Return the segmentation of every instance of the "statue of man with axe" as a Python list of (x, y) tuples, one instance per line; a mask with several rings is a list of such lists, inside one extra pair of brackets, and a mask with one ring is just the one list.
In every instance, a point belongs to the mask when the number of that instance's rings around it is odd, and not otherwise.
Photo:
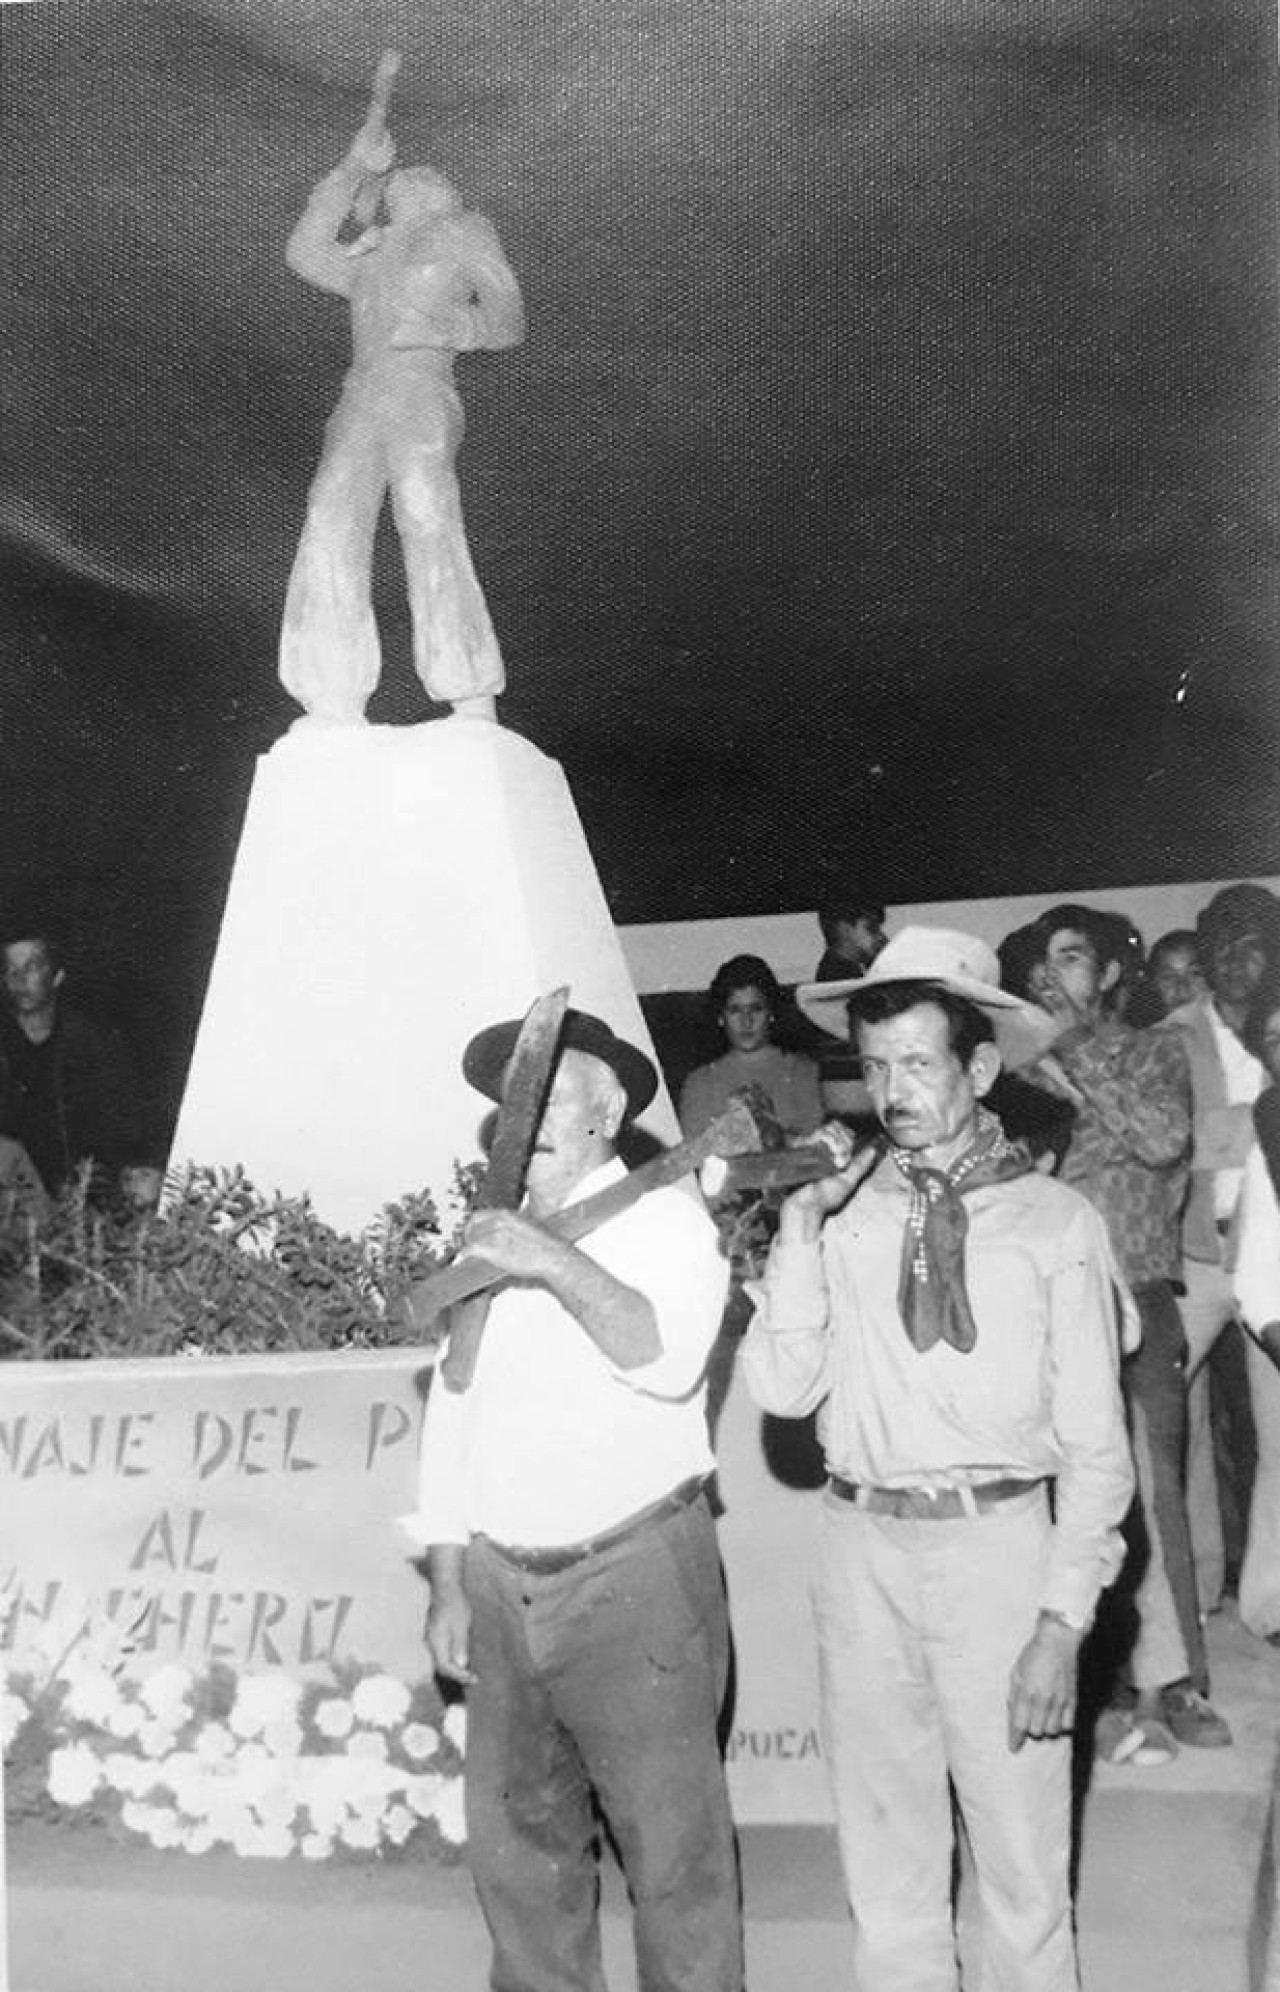
[[(430, 698), (452, 704), (455, 714), (492, 719), (505, 679), (500, 651), (467, 544), (455, 463), (465, 424), (452, 370), (457, 352), (515, 347), (524, 336), (521, 292), (490, 221), (470, 210), (444, 176), (428, 167), (402, 169), (385, 119), (400, 57), (390, 50), (379, 65), (368, 114), (343, 160), (315, 187), (285, 249), (289, 268), (312, 285), (350, 301), (353, 360), (328, 427), (286, 596), (279, 655), (281, 681), (313, 719), (358, 725), (380, 674), (381, 652), (371, 599), (371, 568), (377, 523), (388, 490), (404, 556), (416, 670)], [(343, 236), (350, 223), (359, 231), (349, 242)]]
[[(650, 1059), (591, 1014), (562, 1008), (540, 1059), (525, 1056), (546, 1016), (482, 1030), (464, 1053), (464, 1073), (483, 1096), (503, 1102), (493, 1151), (503, 1170), (525, 1141), (524, 1187), (472, 1215), (459, 1268), (482, 1259), (492, 1288), (482, 1339), (471, 1329), (466, 1360), (434, 1381), (426, 1409), (416, 1533), (426, 1547), (431, 1594), (426, 1633), (437, 1671), (466, 1685), (469, 1715), (466, 1771), (471, 1865), (495, 1951), (494, 1983), (601, 1987), (595, 1799), (608, 1822), (630, 1884), (642, 1980), (681, 1992), (742, 1992), (742, 1944), (733, 1835), (716, 1727), (727, 1677), (727, 1616), (714, 1525), (703, 1491), (712, 1469), (700, 1382), (722, 1310), (727, 1273), (712, 1222), (696, 1200), (669, 1183), (632, 1197), (615, 1147), (621, 1125), (650, 1102), (658, 1082)], [(590, 1230), (556, 1220), (594, 1209)]]

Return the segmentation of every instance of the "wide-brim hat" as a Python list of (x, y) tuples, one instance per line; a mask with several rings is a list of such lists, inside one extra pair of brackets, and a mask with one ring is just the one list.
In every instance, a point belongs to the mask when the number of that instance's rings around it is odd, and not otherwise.
[(1034, 1062), (1049, 1050), (1062, 1027), (1045, 1011), (999, 987), (999, 965), (994, 951), (978, 938), (954, 930), (910, 925), (891, 938), (862, 977), (803, 984), (796, 989), (796, 1002), (801, 1011), (825, 1033), (848, 1041), (851, 1035), (847, 1001), (853, 994), (885, 984), (920, 981), (934, 984), (974, 1004), (989, 1017), (1004, 1066), (1011, 1070)]
[[(557, 1058), (565, 1049), (575, 1049), (600, 1059), (613, 1070), (626, 1092), (628, 1118), (637, 1117), (654, 1098), (659, 1083), (656, 1069), (646, 1054), (619, 1036), (598, 1016), (570, 1008), (566, 1012), (557, 1047)], [(462, 1067), (465, 1079), (488, 1099), (501, 1102), (505, 1070), (511, 1058), (523, 1019), (515, 1018), (489, 1026), (472, 1038), (463, 1054)]]

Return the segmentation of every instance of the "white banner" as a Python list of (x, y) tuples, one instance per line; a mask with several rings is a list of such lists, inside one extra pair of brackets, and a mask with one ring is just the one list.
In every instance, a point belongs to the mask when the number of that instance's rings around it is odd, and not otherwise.
[(425, 1673), (422, 1628), (426, 1596), (393, 1523), (413, 1505), (421, 1404), (414, 1378), (424, 1365), (421, 1350), (330, 1355), (6, 1365), (0, 1412), (0, 1580), (11, 1606), (2, 1638), (14, 1666), (49, 1625), (66, 1626), (78, 1612), (107, 1612), (156, 1665), (174, 1660), (199, 1673), (220, 1661), (240, 1672), (279, 1667), (295, 1673), (331, 1661), (376, 1662), (410, 1680)]
[[(297, 1676), (333, 1663), (376, 1665), (411, 1683), (427, 1672), (422, 1633), (426, 1594), (395, 1521), (414, 1506), (423, 1360), (420, 1350), (352, 1354), (6, 1365), (0, 1421), (0, 1591), (13, 1605), (0, 1633), (0, 1655), (12, 1668), (96, 1611), (132, 1630), (135, 1672), (176, 1662), (200, 1675), (219, 1662), (241, 1675), (279, 1669)], [(718, 1434), (725, 1512), (720, 1527), (735, 1643), (736, 1693), (727, 1762), (736, 1816), (744, 1822), (822, 1820), (829, 1814), (818, 1735), (816, 1678), (808, 1583), (816, 1494), (784, 1483), (768, 1462), (762, 1417), (735, 1379)], [(804, 1478), (793, 1435), (775, 1427), (788, 1478)]]

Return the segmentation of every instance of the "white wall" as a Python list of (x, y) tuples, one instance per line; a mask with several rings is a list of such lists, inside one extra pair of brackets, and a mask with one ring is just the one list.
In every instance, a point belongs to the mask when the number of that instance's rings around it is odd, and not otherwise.
[[(632, 925), (619, 929), (624, 954), (639, 993), (704, 989), (722, 961), (739, 952), (763, 956), (783, 984), (810, 978), (823, 948), (815, 912)], [(1137, 924), (1148, 945), (1170, 929), (1194, 926), (1196, 914), (1228, 880), (1153, 886), (1082, 887), (1029, 895), (892, 906), (885, 925), (891, 934), (908, 924), (943, 925), (974, 934), (993, 945), (1052, 905), (1073, 902), (1123, 912)], [(1280, 896), (1280, 874), (1258, 880)]]

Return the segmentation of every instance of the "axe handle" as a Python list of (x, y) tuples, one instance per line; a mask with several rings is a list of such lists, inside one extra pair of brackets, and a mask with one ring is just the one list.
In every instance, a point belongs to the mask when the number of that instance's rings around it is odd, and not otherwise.
[[(709, 1130), (660, 1154), (594, 1195), (567, 1206), (542, 1220), (545, 1230), (571, 1244), (629, 1208), (651, 1190), (674, 1183), (697, 1168), (712, 1150), (714, 1131)], [(416, 1322), (425, 1323), (449, 1306), (482, 1291), (506, 1276), (490, 1262), (479, 1257), (459, 1260), (419, 1283), (409, 1294), (409, 1307)]]

